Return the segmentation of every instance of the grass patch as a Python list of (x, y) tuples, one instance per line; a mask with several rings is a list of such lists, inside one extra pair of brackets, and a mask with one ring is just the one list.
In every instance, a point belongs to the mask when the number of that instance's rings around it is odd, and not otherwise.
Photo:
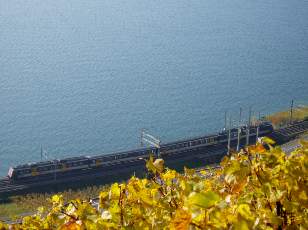
[[(275, 113), (266, 117), (267, 120), (271, 121), (274, 126), (276, 127), (280, 127), (285, 125), (289, 123), (290, 121), (290, 112), (289, 110), (287, 111), (283, 111)], [(301, 120), (306, 119), (308, 118), (308, 106), (302, 106), (293, 109), (293, 122)]]
[(1, 218), (1, 217), (6, 218), (14, 218), (15, 215), (19, 215), (23, 213), (29, 212), (31, 210), (29, 210), (24, 207), (22, 207), (16, 203), (8, 203), (4, 204), (0, 204), (0, 220)]
[[(50, 201), (50, 197), (57, 193), (41, 193), (43, 194), (36, 193), (27, 194), (22, 196), (14, 196), (9, 199), (13, 202), (8, 203), (0, 204), (0, 218), (8, 218), (12, 219), (15, 216), (25, 213), (32, 212), (36, 212), (39, 207), (43, 206), (47, 211), (52, 206)], [(79, 199), (82, 200), (88, 200), (98, 197), (100, 192), (108, 188), (108, 185), (103, 185), (101, 186), (91, 186), (81, 189), (75, 190), (69, 189), (57, 194), (62, 194), (64, 202), (68, 202), (71, 200)]]

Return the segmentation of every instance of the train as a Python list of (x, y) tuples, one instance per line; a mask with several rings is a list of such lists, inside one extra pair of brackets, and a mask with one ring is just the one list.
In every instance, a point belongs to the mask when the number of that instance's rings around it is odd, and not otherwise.
[[(99, 169), (109, 168), (113, 166), (127, 167), (131, 164), (139, 164), (145, 162), (141, 160), (147, 159), (150, 153), (157, 157), (173, 156), (176, 157), (176, 153), (180, 150), (198, 148), (218, 144), (227, 145), (229, 134), (229, 130), (224, 130), (217, 134), (209, 135), (162, 144), (159, 149), (156, 147), (148, 147), (122, 152), (93, 156), (82, 156), (60, 159), (24, 164), (9, 168), (8, 175), (8, 179), (15, 181), (26, 181), (39, 180), (43, 179), (48, 180), (77, 174), (82, 172), (84, 173), (92, 170)], [(230, 130), (230, 138), (231, 142), (238, 139), (238, 133), (240, 133), (240, 140), (244, 139), (248, 134), (248, 128), (250, 137), (263, 136), (268, 135), (273, 132), (273, 127), (271, 123), (267, 122), (263, 122), (259, 124), (249, 127), (245, 126), (241, 126), (238, 128), (234, 128)]]

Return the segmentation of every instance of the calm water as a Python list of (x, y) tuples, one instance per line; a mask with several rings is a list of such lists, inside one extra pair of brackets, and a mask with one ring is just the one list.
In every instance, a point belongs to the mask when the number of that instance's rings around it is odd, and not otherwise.
[(249, 105), (264, 114), (287, 108), (293, 97), (297, 104), (308, 104), (308, 0), (279, 0), (265, 1), (245, 0), (155, 1), (131, 0), (127, 1), (111, 0), (52, 0), (10, 1), (0, 0), (0, 175), (5, 175), (9, 166), (40, 159), (40, 144), (46, 149), (50, 158), (86, 154), (90, 155), (137, 147), (141, 128), (146, 128), (165, 141), (212, 132), (222, 128), (224, 110), (228, 109), (236, 114), (240, 106), (246, 109)]

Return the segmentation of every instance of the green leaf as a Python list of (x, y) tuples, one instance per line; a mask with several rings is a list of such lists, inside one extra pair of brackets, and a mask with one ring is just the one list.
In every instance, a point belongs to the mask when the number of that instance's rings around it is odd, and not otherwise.
[(271, 145), (275, 144), (275, 141), (268, 137), (262, 137), (261, 139), (263, 143), (265, 143)]
[(149, 160), (146, 161), (146, 168), (151, 172), (156, 173), (157, 170), (154, 164), (153, 160), (153, 156), (151, 154)]
[(245, 220), (242, 220), (238, 221), (238, 222), (234, 224), (234, 230), (248, 230), (250, 229), (247, 222)]
[(191, 193), (188, 199), (188, 201), (189, 205), (196, 206), (202, 208), (208, 208), (213, 206), (217, 204), (220, 200), (220, 196), (216, 193), (212, 191), (208, 191), (204, 193), (194, 193), (196, 192)]
[(240, 215), (247, 220), (253, 220), (253, 216), (250, 210), (250, 208), (248, 204), (241, 204), (239, 205), (237, 210)]

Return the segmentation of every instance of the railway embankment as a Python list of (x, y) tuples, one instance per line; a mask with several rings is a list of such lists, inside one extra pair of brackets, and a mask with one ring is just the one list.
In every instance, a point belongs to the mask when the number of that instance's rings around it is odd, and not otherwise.
[[(30, 213), (35, 213), (38, 207), (43, 206), (47, 208), (51, 208), (51, 204), (48, 199), (55, 193), (31, 193), (26, 195), (20, 196), (12, 196), (8, 202), (0, 204), (0, 219), (8, 222), (16, 215), (26, 215)], [(110, 185), (102, 185), (100, 186), (91, 186), (84, 188), (72, 190), (73, 189), (66, 190), (61, 192), (62, 195), (65, 201), (78, 198), (84, 200), (89, 200), (94, 197), (98, 197), (100, 192), (105, 190)], [(297, 135), (296, 138), (289, 141), (281, 145), (283, 151), (287, 153), (287, 154), (297, 149), (302, 147), (301, 140), (305, 140), (308, 141), (308, 132), (303, 132)], [(205, 167), (196, 168), (196, 172), (202, 171)], [(296, 130), (299, 131), (298, 129), (292, 129), (294, 133)], [(218, 166), (215, 163), (214, 166)], [(289, 136), (291, 134), (288, 132)], [(286, 130), (289, 131), (289, 129)]]
[[(302, 166), (307, 157), (304, 153), (308, 147), (308, 142), (302, 142), (302, 146), (295, 152), (286, 155), (279, 147), (273, 151), (266, 150), (262, 144), (250, 146), (243, 152), (238, 153), (234, 152), (231, 157), (225, 158), (217, 169), (213, 170), (211, 176), (206, 176), (209, 172), (204, 171), (199, 173), (193, 170), (186, 170), (183, 174), (158, 166), (151, 159), (147, 163), (147, 168), (153, 175), (146, 180), (133, 177), (125, 183), (114, 183), (99, 194), (99, 198), (95, 200), (95, 205), (90, 201), (71, 200), (69, 204), (63, 202), (62, 195), (55, 195), (50, 199), (53, 204), (51, 208), (44, 206), (46, 211), (43, 215), (41, 210), (37, 216), (22, 217), (13, 223), (25, 229), (32, 226), (44, 226), (49, 225), (61, 227), (74, 226), (82, 226), (86, 228), (100, 229), (103, 223), (107, 226), (114, 223), (115, 228), (126, 227), (135, 228), (149, 226), (159, 229), (168, 226), (173, 229), (184, 224), (187, 229), (191, 226), (197, 226), (203, 229), (215, 227), (221, 229), (235, 228), (244, 229), (262, 228), (285, 229), (295, 226), (306, 229), (307, 224), (307, 193), (305, 189), (305, 174), (306, 168)], [(9, 229), (12, 222), (6, 219), (8, 224), (1, 225)], [(204, 213), (204, 210), (208, 215), (193, 216), (194, 214)], [(262, 139), (271, 145), (271, 140)], [(292, 145), (294, 140), (287, 144)], [(152, 218), (150, 223), (147, 218)], [(247, 162), (247, 156), (251, 160)], [(52, 214), (52, 222), (49, 220)], [(140, 219), (136, 223), (136, 218)]]
[(269, 115), (264, 117), (266, 118), (265, 119), (270, 121), (273, 125), (276, 128), (280, 128), (286, 126), (291, 122), (295, 122), (303, 120), (308, 119), (308, 106), (306, 105), (299, 105), (301, 106), (297, 106), (289, 110), (280, 111)]

